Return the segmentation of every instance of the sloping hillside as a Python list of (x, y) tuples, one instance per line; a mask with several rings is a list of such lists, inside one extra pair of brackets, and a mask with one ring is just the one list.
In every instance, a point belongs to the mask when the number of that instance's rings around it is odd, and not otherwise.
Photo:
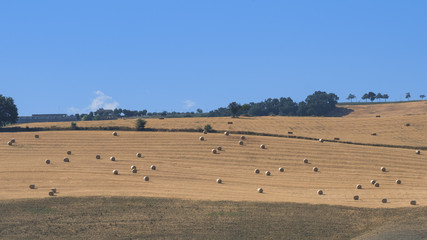
[(423, 115), (427, 115), (427, 101), (417, 101), (415, 102), (386, 103), (363, 104), (359, 105), (339, 105), (339, 107), (348, 109), (353, 110), (345, 117), (374, 117), (378, 115), (382, 117), (393, 117), (404, 116)]
[[(238, 132), (239, 131), (307, 137), (328, 139), (332, 140), (338, 138), (343, 141), (372, 144), (382, 144), (417, 147), (427, 147), (427, 101), (421, 102), (397, 103), (383, 104), (340, 106), (351, 108), (355, 111), (346, 117), (248, 117), (232, 118), (228, 117), (208, 118), (183, 118), (147, 119), (147, 127), (158, 129), (203, 129), (205, 125), (210, 124), (217, 132), (230, 131)], [(77, 122), (77, 127), (88, 127), (97, 129), (115, 126), (127, 128), (135, 128), (135, 119), (124, 119), (126, 120)], [(29, 127), (67, 128), (70, 129), (70, 122), (63, 122), (59, 123), (38, 123), (17, 125), (24, 128)], [(382, 117), (375, 117), (378, 115)]]
[[(414, 150), (404, 149), (394, 149), (282, 138), (255, 136), (246, 136), (243, 146), (238, 144), (240, 135), (209, 134), (204, 135), (205, 141), (199, 141), (200, 133), (140, 132), (126, 131), (115, 137), (108, 131), (48, 131), (38, 133), (40, 138), (34, 138), (34, 133), (1, 133), (0, 138), (0, 151), (2, 155), (0, 162), (0, 198), (5, 199), (28, 198), (46, 198), (50, 188), (55, 187), (59, 190), (58, 196), (146, 196), (209, 200), (292, 202), (354, 206), (361, 207), (397, 207), (410, 206), (409, 201), (414, 199), (419, 201), (418, 206), (427, 206), (427, 190), (424, 185), (427, 181), (427, 159), (425, 153), (417, 155)], [(370, 182), (371, 178), (380, 182), (380, 187), (374, 187)], [(16, 141), (11, 147), (4, 143), (14, 137)], [(222, 146), (222, 150), (215, 154), (210, 151), (218, 146)], [(137, 166), (138, 174), (131, 173), (131, 165)], [(389, 203), (385, 204), (381, 203), (381, 198), (388, 198)], [(353, 195), (359, 195), (361, 200), (353, 201)], [(29, 189), (29, 184), (36, 184), (36, 190)], [(264, 189), (263, 195), (256, 192), (259, 187)], [(319, 189), (324, 190), (324, 195), (316, 194)], [(119, 170), (119, 175), (113, 175), (113, 169)], [(151, 181), (144, 181), (143, 176), (149, 176)], [(259, 144), (265, 144), (267, 149), (261, 149)], [(141, 152), (143, 157), (136, 157), (136, 152)], [(223, 180), (222, 184), (215, 183), (218, 178)], [(363, 189), (356, 189), (356, 184), (361, 184)], [(271, 172), (271, 177), (264, 174), (267, 170)], [(96, 154), (101, 154), (101, 159), (95, 159)], [(114, 156), (117, 161), (110, 161), (110, 156)], [(63, 157), (68, 157), (70, 162), (64, 162)], [(151, 170), (150, 165), (155, 165), (157, 169)], [(253, 173), (256, 168), (260, 170), (259, 174)], [(71, 155), (67, 155), (66, 150), (72, 150)], [(383, 166), (388, 170), (385, 172), (380, 171)], [(402, 184), (395, 184), (397, 179), (401, 180)], [(46, 159), (50, 160), (52, 164), (45, 164)], [(313, 167), (317, 167), (320, 171), (314, 172)], [(308, 158), (308, 163), (303, 163), (304, 158)], [(280, 166), (284, 168), (284, 172), (279, 171)]]

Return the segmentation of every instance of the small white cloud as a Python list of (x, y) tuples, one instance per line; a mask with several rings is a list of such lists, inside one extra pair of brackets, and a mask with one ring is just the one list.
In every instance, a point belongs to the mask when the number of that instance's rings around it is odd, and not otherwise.
[(119, 106), (119, 103), (116, 101), (110, 96), (105, 95), (102, 91), (98, 90), (95, 93), (97, 96), (94, 98), (89, 106), (83, 109), (78, 108), (74, 107), (69, 107), (68, 112), (73, 114), (78, 113), (83, 113), (91, 111), (93, 112), (101, 108), (111, 110), (113, 110)]
[(118, 107), (119, 105), (120, 104), (116, 101), (114, 101), (112, 97), (106, 95), (102, 92), (99, 90), (98, 90), (94, 93), (98, 96), (94, 99), (93, 99), (91, 104), (88, 108), (92, 111), (95, 111), (101, 108), (105, 109), (109, 109), (112, 110)]
[(70, 107), (68, 110), (69, 115), (70, 114), (74, 114), (82, 112), (80, 110), (80, 109), (74, 107)]
[(184, 108), (187, 110), (191, 108), (197, 104), (193, 101), (189, 100), (185, 100), (184, 103)]

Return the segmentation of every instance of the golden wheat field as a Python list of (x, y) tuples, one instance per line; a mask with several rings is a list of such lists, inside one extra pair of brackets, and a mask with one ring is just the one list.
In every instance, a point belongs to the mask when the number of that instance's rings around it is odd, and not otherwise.
[[(246, 136), (243, 146), (238, 144), (240, 135), (204, 134), (205, 141), (199, 141), (199, 133), (184, 133), (120, 132), (115, 137), (108, 131), (49, 131), (38, 133), (40, 138), (34, 138), (34, 133), (2, 133), (0, 141), (4, 143), (14, 137), (16, 141), (12, 147), (2, 143), (0, 150), (2, 154), (0, 169), (1, 178), (0, 195), (2, 199), (31, 198), (46, 198), (51, 187), (56, 187), (58, 191), (57, 196), (150, 196), (188, 199), (279, 202), (293, 202), (370, 207), (398, 207), (409, 206), (410, 200), (417, 200), (419, 206), (426, 206), (427, 192), (425, 185), (427, 181), (427, 159), (424, 153), (417, 155), (414, 150), (361, 146), (293, 139), (253, 136)], [(215, 155), (210, 151), (220, 145), (223, 149)], [(374, 187), (370, 182), (371, 178), (380, 183), (380, 187)], [(138, 173), (131, 173), (131, 165), (137, 166)], [(353, 195), (360, 195), (360, 200), (354, 202)], [(382, 198), (388, 198), (388, 204), (381, 204)], [(259, 187), (264, 189), (263, 195), (256, 192)], [(319, 189), (324, 190), (324, 195), (316, 195)], [(36, 189), (29, 189), (29, 184), (36, 184)], [(141, 159), (136, 156), (137, 151), (143, 154)], [(386, 173), (379, 170), (383, 166), (387, 168)], [(119, 171), (118, 176), (111, 173), (115, 169)], [(308, 158), (309, 164), (302, 163), (304, 158)], [(265, 144), (267, 149), (261, 149), (259, 144)], [(143, 176), (149, 176), (149, 182), (143, 180)], [(361, 184), (363, 189), (356, 189), (356, 184)], [(222, 179), (222, 184), (215, 183), (218, 178)], [(267, 170), (271, 172), (271, 177), (264, 174)], [(395, 183), (398, 178), (403, 182), (399, 185)], [(64, 162), (63, 157), (68, 157), (70, 162)], [(319, 172), (314, 172), (312, 167), (318, 167)], [(256, 168), (260, 170), (260, 174), (253, 173)], [(72, 150), (71, 156), (66, 154), (67, 150)], [(150, 165), (155, 165), (157, 169), (151, 170)], [(116, 161), (110, 161), (110, 156), (114, 156)], [(279, 167), (284, 167), (284, 172), (278, 171)], [(46, 159), (50, 160), (52, 164), (45, 164)], [(94, 158), (97, 154), (101, 155), (101, 159)]]
[[(409, 201), (416, 200), (418, 206), (427, 206), (427, 158), (424, 151), (417, 155), (413, 149), (365, 146), (290, 138), (247, 135), (240, 146), (240, 135), (234, 133), (227, 136), (222, 133), (154, 132), (118, 131), (118, 136), (113, 136), (111, 131), (44, 131), (36, 132), (0, 133), (0, 181), (0, 199), (46, 198), (49, 190), (54, 187), (58, 190), (57, 196), (146, 196), (201, 200), (218, 200), (310, 203), (374, 208), (381, 207), (393, 208), (410, 206)], [(292, 131), (294, 135), (323, 138), (339, 137), (343, 140), (358, 142), (418, 146), (425, 146), (427, 142), (426, 114), (405, 116), (382, 111), (383, 117), (355, 117), (329, 118), (268, 117), (246, 118), (148, 119), (148, 127), (176, 129), (201, 127), (208, 123), (215, 129), (237, 131), (250, 131), (262, 133), (280, 133)], [(134, 119), (101, 122), (83, 122), (85, 126), (102, 123), (111, 126), (132, 125)], [(31, 126), (53, 126), (70, 123), (44, 123)], [(352, 114), (356, 116), (366, 114), (366, 110), (355, 110)], [(374, 179), (381, 185), (377, 188), (369, 182)], [(215, 155), (211, 151), (219, 146), (223, 147)], [(132, 173), (131, 166), (136, 166), (138, 173)], [(11, 147), (7, 144), (13, 137), (15, 141)], [(29, 184), (35, 184), (36, 189), (30, 189)], [(257, 188), (262, 188), (265, 193), (258, 193)], [(218, 177), (223, 181), (220, 185), (216, 182)], [(360, 196), (357, 202), (352, 198), (356, 195)], [(380, 201), (387, 197), (386, 205)], [(317, 190), (322, 190), (324, 194), (318, 195)], [(118, 170), (118, 175), (113, 175), (113, 170)], [(266, 176), (265, 171), (270, 171), (271, 176)], [(144, 181), (144, 176), (148, 176), (150, 181)], [(356, 189), (357, 184), (362, 185), (362, 189)], [(370, 132), (376, 132), (378, 136), (372, 136)], [(70, 161), (64, 162), (64, 157), (68, 157)], [(154, 164), (157, 170), (149, 169)], [(265, 145), (265, 149), (260, 148), (261, 143)], [(110, 161), (112, 155), (117, 161)], [(46, 158), (50, 160), (50, 164), (45, 163)], [(318, 168), (318, 172), (313, 171), (314, 166)], [(259, 175), (253, 172), (259, 168)], [(136, 156), (138, 152), (142, 154), (140, 158)], [(398, 178), (402, 183), (396, 185)], [(424, 106), (422, 101), (417, 107)], [(35, 139), (35, 133), (41, 137)], [(302, 162), (307, 157), (308, 163)], [(206, 140), (200, 141), (202, 135)], [(69, 149), (72, 155), (66, 154)], [(278, 170), (282, 167), (284, 172)]]
[[(427, 144), (427, 101), (384, 104), (364, 105), (344, 105), (339, 107), (354, 110), (350, 114), (343, 117), (282, 117), (278, 116), (270, 117), (247, 117), (233, 118), (225, 117), (203, 118), (181, 118), (147, 119), (147, 123), (146, 127), (150, 128), (167, 129), (202, 129), (206, 124), (210, 124), (214, 130), (220, 131), (247, 131), (259, 133), (278, 134), (327, 139), (331, 140), (338, 138), (342, 141), (347, 141), (360, 143), (398, 145), (418, 147), (425, 147)], [(121, 119), (110, 121), (99, 121), (77, 122), (78, 127), (91, 127), (93, 128), (115, 126), (133, 128), (135, 127), (135, 119)], [(70, 128), (70, 122), (59, 122), (57, 123), (36, 123), (16, 125), (22, 127), (37, 127)], [(375, 117), (378, 115), (382, 117)]]

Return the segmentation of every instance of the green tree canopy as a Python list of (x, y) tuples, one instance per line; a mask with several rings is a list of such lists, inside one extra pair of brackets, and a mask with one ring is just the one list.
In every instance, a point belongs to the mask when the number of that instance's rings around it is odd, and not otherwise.
[(0, 94), (0, 127), (4, 126), (8, 124), (16, 123), (18, 119), (18, 110), (15, 104), (13, 98), (9, 97), (6, 97)]
[(352, 102), (353, 99), (357, 97), (353, 94), (351, 93), (350, 93), (347, 98), (347, 100), (350, 100)]
[(338, 100), (338, 96), (333, 93), (328, 93), (320, 91), (317, 91), (313, 94), (308, 96), (305, 101), (306, 104), (300, 106), (306, 108), (305, 111), (304, 115), (313, 116), (325, 116), (336, 108), (336, 105)]
[(229, 110), (233, 117), (235, 117), (238, 111), (240, 110), (241, 106), (241, 105), (235, 102), (233, 102), (229, 104), (228, 107)]

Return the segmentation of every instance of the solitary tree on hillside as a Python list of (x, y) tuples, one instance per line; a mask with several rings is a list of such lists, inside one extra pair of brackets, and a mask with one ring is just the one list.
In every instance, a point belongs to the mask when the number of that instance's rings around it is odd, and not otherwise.
[(228, 107), (229, 110), (233, 117), (236, 117), (237, 112), (240, 110), (241, 106), (241, 105), (235, 102), (233, 102), (229, 104)]
[(0, 127), (4, 126), (7, 124), (16, 123), (18, 119), (18, 111), (13, 99), (14, 98), (8, 97), (4, 97), (4, 96), (0, 94)]
[(355, 95), (350, 93), (347, 98), (347, 100), (350, 100), (352, 102), (353, 99), (357, 97)]
[(425, 98), (425, 96), (426, 95), (422, 94), (420, 96), (421, 99)]
[(408, 100), (412, 97), (411, 96), (410, 92), (407, 92), (405, 98), (409, 99), (407, 100), (410, 101)]

